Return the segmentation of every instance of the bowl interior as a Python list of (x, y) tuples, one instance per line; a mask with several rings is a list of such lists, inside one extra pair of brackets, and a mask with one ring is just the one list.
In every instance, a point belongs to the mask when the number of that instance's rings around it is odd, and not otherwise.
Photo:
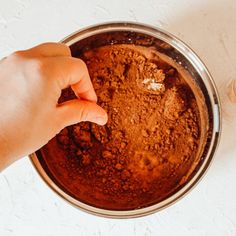
[[(216, 116), (220, 118), (217, 93), (208, 72), (202, 63), (190, 49), (177, 39), (170, 35), (160, 30), (141, 25), (128, 24), (114, 25), (107, 25), (91, 28), (78, 32), (63, 41), (70, 46), (73, 56), (78, 57), (86, 51), (95, 48), (107, 45), (122, 44), (132, 44), (146, 47), (150, 47), (160, 52), (165, 60), (170, 60), (180, 72), (184, 78), (188, 78), (187, 83), (192, 89), (198, 104), (200, 114), (201, 126), (201, 140), (197, 154), (198, 158), (196, 164), (190, 172), (190, 175), (185, 177), (189, 180), (167, 198), (157, 204), (145, 208), (126, 211), (121, 211), (105, 210), (91, 206), (79, 201), (69, 193), (65, 189), (50, 172), (40, 150), (31, 156), (34, 165), (48, 185), (52, 188), (65, 199), (74, 205), (88, 212), (99, 215), (116, 218), (122, 218), (135, 217), (151, 213), (161, 209), (171, 204), (180, 198), (196, 184), (208, 167), (214, 153), (218, 140), (220, 128), (220, 119), (214, 119)], [(216, 105), (218, 109), (215, 109)]]

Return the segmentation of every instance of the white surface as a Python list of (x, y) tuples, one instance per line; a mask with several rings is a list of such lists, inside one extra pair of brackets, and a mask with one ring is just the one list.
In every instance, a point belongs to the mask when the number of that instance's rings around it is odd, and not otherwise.
[(236, 106), (229, 103), (225, 90), (227, 82), (231, 79), (236, 79), (236, 0), (171, 0), (127, 0), (123, 1), (99, 0), (95, 1), (87, 0), (34, 1), (30, 0), (0, 0), (0, 58), (15, 50), (27, 48), (45, 41), (58, 41), (72, 32), (82, 27), (101, 22), (115, 20), (129, 20), (147, 23), (163, 28), (178, 36), (195, 50), (205, 63), (212, 74), (220, 91), (223, 107), (223, 133), (220, 145), (212, 165), (206, 176), (196, 188), (182, 200), (168, 209), (144, 218), (128, 220), (115, 220), (99, 218), (82, 212), (70, 206), (51, 191), (42, 181), (27, 158), (21, 160), (0, 174), (0, 236), (17, 235), (51, 236), (58, 235), (110, 235), (114, 236), (123, 235), (211, 235), (236, 235)]

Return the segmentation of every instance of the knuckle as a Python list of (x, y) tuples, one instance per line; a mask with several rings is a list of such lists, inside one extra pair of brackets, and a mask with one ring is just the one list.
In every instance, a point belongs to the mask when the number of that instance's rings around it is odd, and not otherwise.
[(45, 67), (45, 64), (43, 60), (36, 58), (35, 59), (31, 59), (31, 64), (34, 69), (39, 72), (39, 73), (43, 71)]
[(84, 105), (80, 104), (78, 106), (78, 114), (77, 112), (78, 116), (79, 117), (77, 117), (79, 121), (79, 122), (86, 121), (87, 121), (88, 117), (88, 109), (86, 109), (86, 107)]
[(22, 51), (16, 51), (12, 53), (9, 57), (16, 59), (17, 59), (24, 56), (24, 52)]
[(79, 59), (78, 59), (81, 67), (83, 68), (81, 69), (87, 70), (87, 65), (86, 64), (83, 60)]
[(76, 70), (78, 70), (78, 67), (80, 69), (80, 73), (82, 77), (86, 75), (87, 73), (88, 75), (88, 69), (86, 64), (83, 60), (79, 59), (76, 60), (79, 60), (75, 62), (78, 62), (74, 64)]
[(70, 56), (71, 52), (71, 51), (69, 46), (63, 43), (59, 43), (63, 48), (64, 46), (64, 48)]
[(31, 72), (37, 75), (41, 76), (45, 74), (45, 64), (43, 60), (39, 58), (33, 58), (29, 60), (28, 61), (29, 67), (28, 67)]
[(87, 119), (88, 114), (85, 109), (81, 109), (80, 115), (79, 118), (80, 121), (86, 121)]

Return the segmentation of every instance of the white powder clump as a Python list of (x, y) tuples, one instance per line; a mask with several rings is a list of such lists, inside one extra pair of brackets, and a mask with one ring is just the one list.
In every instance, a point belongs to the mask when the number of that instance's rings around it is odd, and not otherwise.
[(160, 83), (152, 82), (146, 87), (150, 90), (155, 90), (153, 91), (161, 90), (162, 90), (162, 89), (164, 85)]
[(142, 81), (143, 84), (147, 84), (150, 83), (151, 79), (147, 78)]
[(145, 85), (147, 85), (147, 89), (149, 90), (156, 91), (163, 91), (165, 89), (164, 84), (160, 83), (155, 81), (155, 79), (147, 78), (146, 78), (141, 82)]

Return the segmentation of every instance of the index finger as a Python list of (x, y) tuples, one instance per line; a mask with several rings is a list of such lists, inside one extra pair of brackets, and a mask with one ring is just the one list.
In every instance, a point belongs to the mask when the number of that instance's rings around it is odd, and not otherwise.
[(64, 56), (71, 56), (71, 52), (69, 47), (66, 45), (62, 43), (48, 42), (49, 43), (44, 43), (31, 48), (26, 50), (19, 51), (17, 51), (22, 53), (26, 56), (32, 57), (32, 55), (35, 56), (49, 57)]
[(53, 57), (49, 58), (44, 58), (44, 61), (46, 65), (47, 75), (56, 79), (61, 90), (62, 89), (66, 88), (70, 85), (75, 94), (78, 98), (80, 98), (91, 101), (97, 102), (97, 97), (91, 81), (90, 78), (86, 64), (80, 59), (75, 58), (71, 57)]

